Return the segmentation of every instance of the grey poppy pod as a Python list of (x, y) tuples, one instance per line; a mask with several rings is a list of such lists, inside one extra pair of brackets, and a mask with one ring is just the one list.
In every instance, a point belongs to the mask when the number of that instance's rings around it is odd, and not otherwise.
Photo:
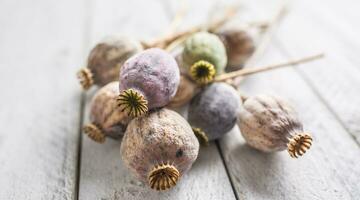
[(79, 69), (78, 76), (81, 84), (85, 90), (89, 89), (93, 85), (102, 86), (110, 82), (118, 80), (120, 69), (124, 62), (129, 58), (137, 53), (141, 52), (143, 49), (140, 42), (127, 37), (119, 37), (111, 36), (104, 39), (93, 48), (90, 53), (88, 59), (87, 67), (80, 70)]
[(312, 143), (312, 138), (309, 133), (304, 132), (302, 123), (299, 120), (296, 113), (292, 107), (290, 107), (288, 103), (278, 97), (267, 95), (260, 95), (252, 97), (245, 98), (239, 115), (238, 125), (239, 125), (241, 132), (247, 143), (252, 147), (265, 152), (281, 151), (287, 149), (291, 157), (297, 158), (298, 156), (302, 156), (310, 147)]
[[(199, 137), (200, 141), (209, 141), (217, 139), (221, 137), (233, 128), (236, 123), (238, 114), (240, 108), (241, 100), (237, 92), (234, 88), (229, 85), (225, 83), (212, 83), (195, 96), (190, 103), (188, 116), (188, 120), (190, 124), (193, 128), (195, 133)], [(207, 139), (203, 137), (206, 135)]]
[(226, 71), (233, 71), (237, 70), (242, 69), (245, 63), (255, 51), (255, 44), (253, 39), (251, 35), (246, 31), (242, 29), (233, 28), (229, 28), (224, 30), (217, 33), (217, 34), (224, 44), (225, 45), (228, 59), (227, 68), (226, 66)]
[(85, 125), (83, 129), (85, 133), (93, 140), (100, 143), (104, 143), (106, 136), (116, 139), (120, 138), (124, 133), (129, 122), (132, 119), (125, 114), (117, 105), (117, 98), (119, 94), (119, 90), (118, 88), (119, 82), (112, 82), (99, 89), (93, 98), (90, 107), (90, 123)]
[(136, 118), (130, 122), (127, 129), (121, 144), (121, 155), (125, 164), (134, 175), (140, 180), (148, 184), (152, 189), (159, 190), (166, 190), (176, 185), (182, 175), (188, 171), (198, 156), (199, 144), (190, 126), (185, 119), (175, 112), (164, 108), (159, 110), (150, 112), (146, 115)]

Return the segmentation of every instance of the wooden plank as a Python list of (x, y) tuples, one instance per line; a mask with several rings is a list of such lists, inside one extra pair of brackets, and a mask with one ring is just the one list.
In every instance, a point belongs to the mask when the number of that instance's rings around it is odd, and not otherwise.
[(74, 74), (79, 65), (83, 50), (84, 22), (85, 6), (83, 1), (16, 1), (6, 0), (0, 2), (0, 24), (1, 28), (0, 39), (0, 89), (2, 93), (0, 103), (0, 119), (2, 128), (0, 134), (0, 199), (76, 199), (76, 177), (79, 134), (80, 88)]
[[(286, 151), (278, 153), (268, 154), (262, 153), (247, 146), (237, 128), (220, 141), (220, 145), (238, 195), (240, 199), (359, 199), (360, 161), (359, 155), (360, 150), (356, 144), (335, 117), (312, 91), (303, 79), (292, 68), (288, 68), (249, 77), (245, 81), (240, 90), (249, 95), (265, 93), (277, 94), (288, 99), (296, 109), (304, 123), (305, 129), (312, 132), (314, 139), (314, 144), (308, 153), (303, 157), (296, 160), (289, 157)], [(267, 54), (257, 64), (273, 63), (285, 59), (277, 46), (271, 46)], [(303, 68), (311, 68), (318, 64), (312, 63)]]
[[(173, 199), (235, 199), (233, 191), (222, 160), (217, 147), (213, 143), (209, 146), (201, 149), (198, 159), (193, 166), (189, 173), (184, 176), (177, 186), (169, 191), (160, 193), (152, 190), (142, 183), (136, 180), (122, 163), (119, 151), (121, 141), (116, 141), (109, 139), (102, 145), (95, 143), (84, 135), (82, 148), (79, 199)], [(164, 9), (170, 7), (175, 8), (174, 3), (167, 5), (162, 1), (154, 1), (150, 2), (138, 1), (132, 1), (125, 4), (116, 0), (106, 1), (106, 4), (99, 0), (95, 2), (93, 6), (93, 18), (90, 43), (94, 44), (103, 36), (110, 33), (120, 33), (124, 32), (137, 37), (153, 37), (162, 32), (169, 22), (169, 16), (174, 15), (165, 12)], [(89, 102), (92, 96), (91, 91), (87, 96), (87, 102), (85, 115), (86, 121), (88, 118)], [(138, 8), (137, 13), (141, 13), (141, 16), (134, 15), (130, 11)], [(195, 21), (204, 16), (199, 14), (192, 16)], [(206, 14), (205, 10), (202, 14)]]
[(344, 15), (348, 18), (341, 17), (342, 21), (336, 20), (331, 20), (338, 15), (328, 18), (331, 13), (337, 13), (337, 7), (330, 7), (320, 8), (319, 12), (315, 9), (306, 9), (314, 2), (305, 0), (294, 4), (292, 12), (285, 21), (277, 37), (278, 43), (289, 58), (303, 55), (318, 51), (325, 51), (326, 55), (324, 61), (316, 63), (313, 67), (309, 67), (299, 68), (298, 72), (310, 84), (312, 88), (321, 98), (342, 123), (345, 128), (351, 133), (360, 145), (360, 109), (358, 105), (360, 101), (360, 60), (356, 52), (359, 52), (359, 48), (360, 40), (357, 38), (360, 33), (360, 29), (353, 26), (348, 23), (353, 21), (350, 15)]

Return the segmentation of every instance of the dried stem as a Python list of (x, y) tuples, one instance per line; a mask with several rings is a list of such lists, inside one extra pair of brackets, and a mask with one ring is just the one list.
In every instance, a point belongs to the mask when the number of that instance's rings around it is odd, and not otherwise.
[(174, 34), (174, 33), (177, 28), (181, 23), (187, 11), (188, 6), (185, 0), (180, 0), (180, 8), (178, 8), (175, 14), (175, 15), (169, 25), (166, 31), (164, 31), (164, 37), (166, 37), (170, 35)]
[(228, 20), (236, 14), (238, 7), (236, 6), (229, 6), (229, 7), (225, 12), (224, 16), (217, 20), (212, 21), (211, 23), (206, 26), (202, 25), (200, 25), (196, 26), (184, 31), (177, 32), (159, 39), (151, 43), (149, 43), (143, 42), (144, 49), (145, 48), (157, 47), (160, 48), (165, 48), (173, 42), (178, 39), (184, 36), (188, 36), (192, 34), (203, 30), (214, 31), (225, 24)]
[[(261, 55), (263, 55), (267, 47), (268, 46), (275, 31), (279, 26), (283, 18), (285, 17), (288, 10), (288, 3), (284, 3), (280, 8), (279, 10), (269, 23), (264, 27), (260, 40), (256, 46), (256, 50), (246, 62), (244, 68), (248, 68), (250, 66), (255, 64), (255, 63)], [(234, 81), (233, 79), (234, 85), (238, 86), (243, 79), (244, 78), (238, 76)]]
[(247, 68), (228, 73), (223, 74), (216, 77), (215, 76), (215, 81), (218, 82), (224, 81), (228, 79), (230, 79), (241, 76), (245, 76), (265, 71), (267, 71), (279, 68), (297, 65), (300, 64), (316, 60), (324, 57), (324, 53), (322, 53), (314, 55), (295, 60), (293, 60), (283, 63), (271, 65), (260, 67), (255, 67)]

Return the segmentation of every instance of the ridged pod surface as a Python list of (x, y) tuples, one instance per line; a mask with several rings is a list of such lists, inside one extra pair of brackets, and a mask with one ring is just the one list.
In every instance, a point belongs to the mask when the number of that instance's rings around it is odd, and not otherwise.
[(133, 116), (139, 116), (154, 108), (160, 108), (166, 106), (175, 95), (180, 81), (180, 74), (178, 66), (174, 58), (168, 53), (163, 50), (156, 48), (148, 49), (132, 57), (125, 62), (120, 73), (119, 81), (120, 81), (119, 87), (120, 93), (118, 100), (119, 106), (122, 107), (124, 111)]
[(244, 65), (245, 63), (255, 51), (255, 45), (254, 41), (252, 37), (247, 31), (241, 29), (231, 28), (220, 31), (217, 34), (224, 44), (225, 45), (228, 59), (227, 68), (226, 66), (226, 71), (233, 71), (241, 69)]
[(190, 103), (189, 107), (188, 120), (190, 124), (197, 132), (202, 131), (207, 137), (209, 141), (217, 139), (221, 137), (233, 128), (236, 123), (240, 108), (241, 100), (237, 92), (234, 88), (229, 85), (225, 83), (212, 83), (195, 96)]
[(134, 119), (129, 124), (121, 144), (121, 155), (125, 164), (136, 177), (143, 182), (148, 183), (151, 188), (158, 190), (165, 190), (171, 188), (177, 183), (181, 176), (189, 170), (197, 157), (199, 149), (199, 144), (189, 124), (180, 115), (173, 111), (164, 108), (159, 110), (151, 112), (146, 115)]
[[(90, 77), (87, 74), (81, 73), (84, 69), (81, 70), (78, 75), (87, 75), (87, 77), (82, 76), (78, 78), (80, 78), (85, 89), (89, 88), (93, 84), (97, 85), (102, 86), (113, 81), (117, 81), (120, 69), (123, 64), (127, 59), (143, 50), (141, 44), (137, 41), (127, 37), (119, 37), (112, 36), (104, 39), (95, 46), (91, 51), (88, 58), (87, 70), (91, 72)], [(92, 82), (88, 81), (91, 80)]]
[(259, 95), (253, 97), (245, 98), (239, 116), (238, 124), (242, 134), (248, 144), (252, 147), (265, 152), (270, 152), (286, 150), (287, 149), (291, 157), (297, 157), (302, 155), (310, 148), (312, 141), (310, 134), (304, 132), (302, 123), (299, 120), (296, 113), (293, 108), (289, 106), (289, 104), (282, 99), (278, 97), (267, 95)]
[(96, 93), (93, 98), (91, 102), (90, 109), (90, 124), (84, 125), (84, 132), (92, 139), (98, 142), (104, 142), (106, 136), (108, 136), (117, 139), (121, 137), (124, 133), (128, 124), (132, 118), (129, 117), (118, 108), (116, 99), (119, 94), (118, 86), (119, 82), (111, 82), (100, 89)]

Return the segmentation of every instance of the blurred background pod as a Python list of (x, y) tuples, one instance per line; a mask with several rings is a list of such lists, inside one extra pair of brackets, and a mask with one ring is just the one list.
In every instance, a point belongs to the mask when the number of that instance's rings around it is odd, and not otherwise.
[(255, 42), (252, 35), (245, 29), (237, 28), (227, 28), (217, 32), (217, 34), (224, 44), (226, 49), (227, 55), (228, 60), (226, 70), (227, 72), (242, 69), (247, 60), (251, 57), (255, 50)]
[(121, 155), (124, 163), (135, 176), (140, 180), (148, 184), (152, 189), (159, 190), (166, 190), (176, 185), (182, 175), (188, 171), (198, 156), (199, 144), (190, 126), (185, 119), (175, 112), (164, 108), (159, 110), (153, 111), (147, 115), (136, 118), (130, 122), (121, 144)]
[(142, 46), (139, 41), (133, 39), (128, 37), (122, 36), (108, 36), (98, 43), (91, 51), (89, 55), (86, 67), (79, 70), (77, 75), (82, 86), (84, 90), (88, 89), (93, 85), (102, 86), (110, 82), (118, 80), (120, 69), (123, 64), (127, 59), (143, 50)]
[(104, 142), (106, 137), (110, 137), (116, 139), (120, 138), (124, 133), (126, 129), (128, 123), (130, 122), (131, 118), (126, 115), (120, 108), (118, 108), (116, 99), (120, 93), (118, 88), (119, 82), (111, 82), (106, 85), (96, 92), (91, 102), (90, 109), (90, 123), (85, 125), (83, 128), (84, 132), (93, 140), (100, 143)]

